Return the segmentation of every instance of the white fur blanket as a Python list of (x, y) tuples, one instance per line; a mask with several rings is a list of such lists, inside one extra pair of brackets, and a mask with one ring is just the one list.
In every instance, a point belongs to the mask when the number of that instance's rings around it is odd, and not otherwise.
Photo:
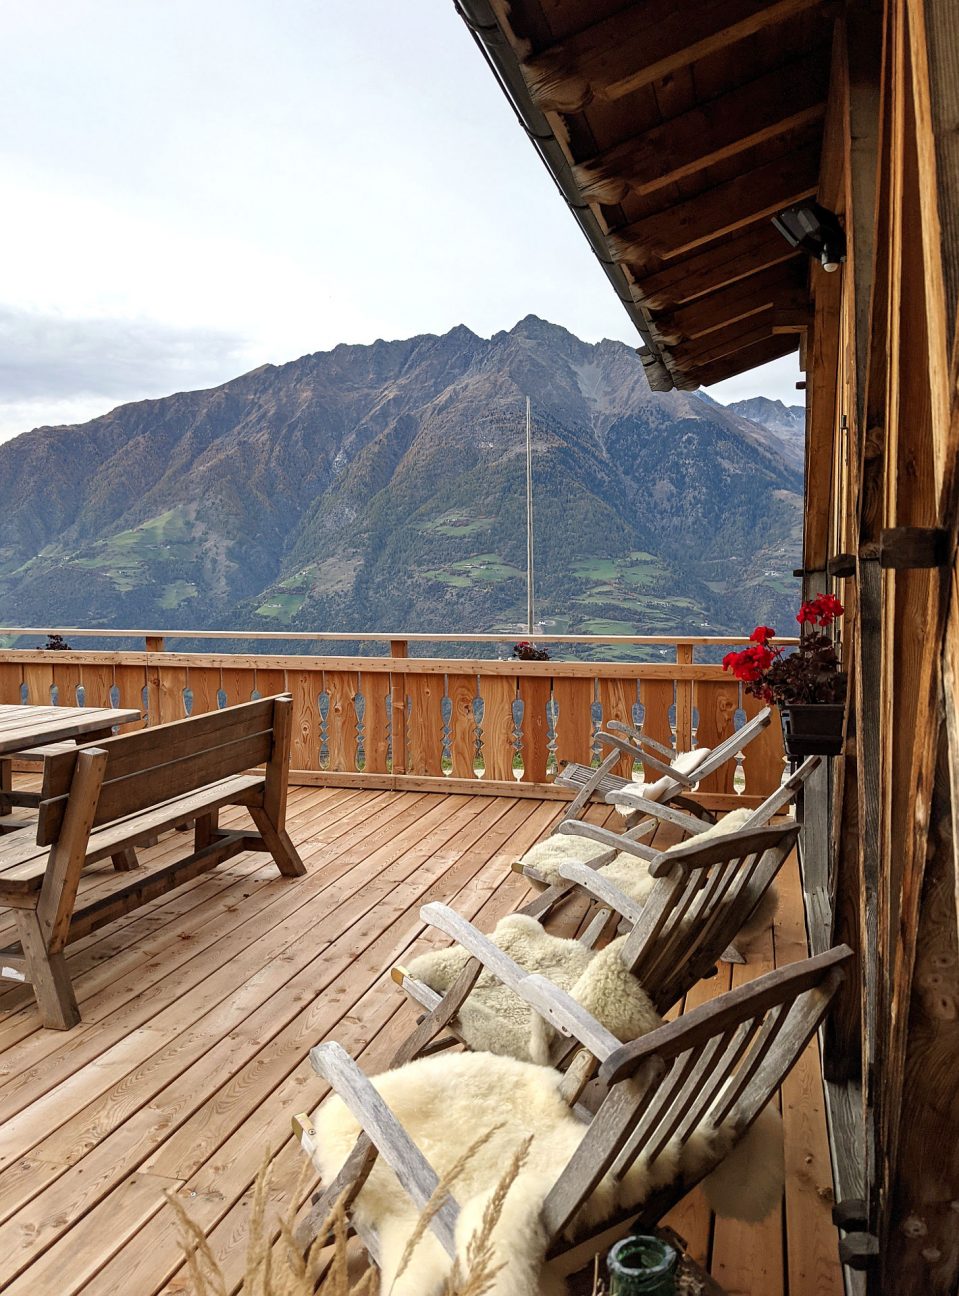
[[(574, 861), (587, 863), (605, 852), (608, 848), (587, 838), (555, 834), (535, 844), (522, 858), (521, 864), (532, 864), (549, 884), (564, 882), (558, 870), (563, 864)], [(626, 852), (619, 852), (610, 863), (599, 867), (598, 871), (617, 885), (623, 892), (640, 905), (645, 903), (655, 882), (650, 875), (648, 862)], [(667, 852), (739, 831), (753, 814), (749, 808), (740, 808), (731, 811), (715, 824), (701, 832), (668, 848)], [(778, 906), (778, 896), (774, 882), (766, 892), (741, 932), (745, 939), (770, 926)]]
[[(551, 1069), (488, 1054), (464, 1053), (424, 1058), (374, 1078), (372, 1082), (440, 1178), (450, 1170), (472, 1140), (489, 1130), (494, 1132), (453, 1185), (453, 1194), (461, 1209), (457, 1231), (457, 1249), (464, 1265), (468, 1242), (481, 1223), (484, 1208), (524, 1138), (533, 1138), (527, 1163), (509, 1189), (493, 1238), (497, 1262), (504, 1265), (489, 1290), (490, 1296), (557, 1296), (565, 1287), (544, 1269), (545, 1236), (539, 1220), (543, 1200), (587, 1131), (559, 1095), (560, 1075)], [(380, 1157), (352, 1207), (359, 1223), (375, 1229), (380, 1244), (381, 1296), (439, 1296), (452, 1264), (431, 1231), (417, 1244), (410, 1264), (397, 1279), (396, 1270), (419, 1213)], [(777, 1111), (760, 1118), (712, 1178), (711, 1203), (716, 1210), (747, 1219), (763, 1218), (781, 1199), (783, 1180), (782, 1133)], [(708, 1157), (732, 1143), (729, 1131), (699, 1128), (683, 1149), (673, 1141), (651, 1166), (639, 1158), (620, 1184), (606, 1175), (573, 1223), (577, 1227), (600, 1223), (618, 1207), (635, 1205), (682, 1173), (694, 1175)], [(323, 1104), (316, 1116), (317, 1166), (324, 1182), (329, 1183), (343, 1164), (359, 1132), (359, 1125), (335, 1095)]]
[[(615, 940), (599, 953), (584, 947), (579, 941), (550, 935), (533, 917), (517, 914), (503, 918), (489, 938), (527, 972), (541, 974), (566, 991), (622, 1041), (632, 1040), (662, 1023), (640, 983), (629, 973), (620, 956), (623, 939)], [(548, 1063), (555, 1032), (545, 1020), (491, 973), (484, 970), (461, 1010), (457, 1021), (463, 1035), (473, 1049), (544, 1064)], [(462, 947), (457, 945), (422, 955), (410, 961), (408, 972), (441, 994), (450, 988), (470, 957)]]

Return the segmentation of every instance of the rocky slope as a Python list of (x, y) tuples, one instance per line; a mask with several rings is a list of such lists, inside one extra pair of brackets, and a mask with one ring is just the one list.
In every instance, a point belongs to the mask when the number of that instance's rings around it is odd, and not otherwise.
[(521, 625), (525, 607), (524, 406), (531, 397), (535, 424), (535, 522), (539, 615), (548, 629), (605, 632), (734, 631), (777, 615), (791, 599), (799, 541), (801, 479), (795, 453), (750, 418), (689, 393), (651, 394), (634, 351), (619, 342), (585, 344), (563, 329), (531, 316), (487, 341), (461, 326), (444, 335), (337, 348), (280, 366), (267, 365), (216, 388), (123, 406), (80, 427), (41, 428), (0, 446), (0, 470), (7, 506), (0, 518), (0, 605), (3, 623), (316, 629), (511, 629)]

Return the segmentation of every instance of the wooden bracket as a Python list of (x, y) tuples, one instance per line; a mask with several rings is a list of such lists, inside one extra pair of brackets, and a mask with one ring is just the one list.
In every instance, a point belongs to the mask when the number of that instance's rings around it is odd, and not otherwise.
[(803, 579), (806, 573), (802, 567), (798, 569), (794, 569), (792, 573), (793, 577), (799, 579)]
[(846, 553), (840, 553), (827, 560), (826, 570), (829, 576), (842, 579), (853, 577), (856, 572), (856, 558), (854, 554)]
[(839, 1247), (839, 1255), (841, 1263), (855, 1270), (864, 1270), (870, 1267), (879, 1254), (879, 1244), (876, 1235), (864, 1232), (852, 1232), (840, 1240)]
[(868, 1226), (868, 1212), (865, 1200), (848, 1198), (836, 1202), (832, 1208), (832, 1219), (835, 1226), (845, 1231), (865, 1231)]
[(882, 530), (880, 534), (880, 564), (883, 568), (901, 570), (936, 568), (946, 565), (949, 560), (950, 538), (949, 532), (943, 528), (900, 527)]

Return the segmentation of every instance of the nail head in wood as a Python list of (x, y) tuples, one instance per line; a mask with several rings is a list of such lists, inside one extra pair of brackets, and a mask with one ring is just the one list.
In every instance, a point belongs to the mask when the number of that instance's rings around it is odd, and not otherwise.
[(880, 534), (880, 563), (883, 568), (900, 570), (925, 569), (943, 566), (947, 563), (949, 554), (949, 533), (942, 528), (900, 527), (883, 530)]

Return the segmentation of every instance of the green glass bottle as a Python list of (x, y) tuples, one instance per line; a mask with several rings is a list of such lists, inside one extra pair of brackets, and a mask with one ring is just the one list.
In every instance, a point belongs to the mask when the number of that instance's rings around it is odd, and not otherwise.
[(610, 1296), (674, 1296), (677, 1291), (678, 1252), (656, 1235), (635, 1235), (621, 1240), (612, 1247), (607, 1256), (607, 1267), (610, 1280)]

